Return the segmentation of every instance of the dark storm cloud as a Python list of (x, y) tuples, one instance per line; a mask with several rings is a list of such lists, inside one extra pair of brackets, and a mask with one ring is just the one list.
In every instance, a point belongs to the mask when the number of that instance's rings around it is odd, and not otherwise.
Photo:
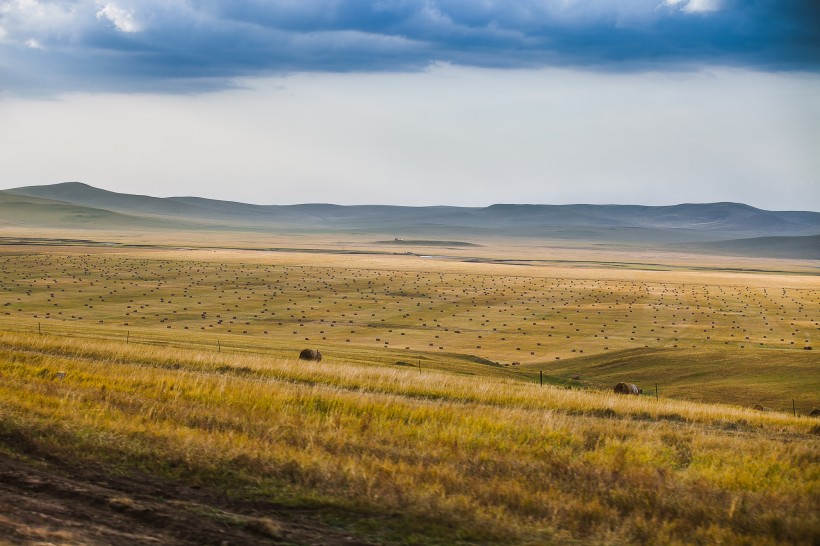
[(502, 1), (428, 0), (277, 0), (213, 0), (196, 2), (148, 0), (79, 0), (72, 1), (0, 0), (0, 87), (9, 92), (50, 94), (66, 90), (192, 92), (231, 86), (237, 78), (297, 72), (416, 71), (436, 62), (495, 68), (562, 66), (611, 71), (674, 69), (705, 64), (719, 64), (770, 71), (799, 70), (816, 72), (820, 67), (820, 9), (812, 0), (626, 0), (619, 2), (600, 0), (506, 0)]

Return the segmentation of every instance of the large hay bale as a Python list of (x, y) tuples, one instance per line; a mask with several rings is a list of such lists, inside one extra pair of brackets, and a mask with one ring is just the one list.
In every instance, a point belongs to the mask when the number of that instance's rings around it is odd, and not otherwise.
[(314, 361), (318, 362), (322, 360), (322, 355), (318, 350), (310, 349), (303, 349), (299, 355), (299, 359), (302, 360)]
[(820, 417), (820, 409), (814, 408), (816, 409), (812, 409), (812, 410), (809, 414), (810, 417)]
[(615, 394), (634, 395), (638, 395), (642, 393), (642, 389), (631, 383), (620, 382), (615, 385), (614, 390)]

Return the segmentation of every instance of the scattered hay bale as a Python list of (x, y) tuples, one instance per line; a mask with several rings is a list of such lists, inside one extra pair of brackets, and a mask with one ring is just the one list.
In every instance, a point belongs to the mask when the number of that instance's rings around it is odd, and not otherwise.
[(809, 351), (813, 349), (812, 348), (811, 346), (805, 346), (804, 349), (805, 350)]
[(614, 393), (618, 394), (631, 395), (638, 395), (642, 393), (642, 389), (631, 383), (620, 382), (615, 385), (614, 389)]
[(754, 410), (765, 412), (770, 412), (773, 410), (760, 404), (755, 404), (753, 407)]
[(581, 376), (579, 375), (573, 375), (571, 378), (572, 380), (579, 381), (581, 380)]
[(320, 362), (322, 359), (322, 355), (318, 350), (310, 349), (303, 349), (299, 355), (299, 360), (304, 360)]
[(820, 417), (820, 409), (814, 408), (809, 414), (810, 417)]

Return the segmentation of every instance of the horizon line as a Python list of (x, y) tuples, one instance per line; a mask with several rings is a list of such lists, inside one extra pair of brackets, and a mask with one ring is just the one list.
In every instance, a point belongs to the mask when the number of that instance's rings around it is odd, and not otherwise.
[(192, 195), (181, 195), (159, 196), (145, 194), (129, 193), (111, 190), (75, 180), (62, 182), (13, 187), (0, 189), (0, 192), (13, 192), (13, 190), (59, 186), (72, 184), (84, 186), (92, 189), (122, 195), (160, 199), (186, 199), (191, 198), (262, 207), (315, 206), (353, 207), (385, 207), (408, 208), (445, 208), (484, 209), (496, 206), (530, 206), (561, 207), (581, 206), (602, 207), (629, 207), (666, 208), (690, 205), (734, 205), (772, 212), (801, 212), (820, 213), (820, 211), (808, 209), (793, 209), (781, 210), (765, 209), (740, 201), (713, 201), (695, 202), (691, 201), (659, 205), (650, 205), (635, 203), (586, 203), (582, 202), (562, 203), (497, 202), (482, 206), (470, 205), (448, 205), (444, 204), (426, 205), (409, 205), (376, 203), (342, 204), (327, 202), (271, 203), (258, 203)]

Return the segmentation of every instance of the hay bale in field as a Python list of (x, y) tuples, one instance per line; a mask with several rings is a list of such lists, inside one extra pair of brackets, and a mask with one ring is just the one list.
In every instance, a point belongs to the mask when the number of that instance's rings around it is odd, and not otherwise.
[(816, 409), (812, 409), (812, 410), (809, 414), (810, 417), (820, 417), (820, 409), (814, 408)]
[(805, 345), (804, 350), (810, 350), (808, 351), (812, 350), (812, 347), (810, 346), (806, 346)]
[(318, 350), (310, 349), (303, 349), (299, 355), (299, 359), (302, 360), (314, 361), (318, 362), (322, 360), (322, 355)]
[(760, 404), (755, 404), (753, 407), (754, 410), (765, 412), (769, 412), (772, 411), (771, 409)]
[(580, 375), (575, 375), (571, 377), (571, 379), (576, 381), (580, 381), (581, 377)]
[(631, 383), (620, 382), (615, 385), (614, 390), (616, 394), (634, 395), (638, 395), (642, 393), (642, 389)]

